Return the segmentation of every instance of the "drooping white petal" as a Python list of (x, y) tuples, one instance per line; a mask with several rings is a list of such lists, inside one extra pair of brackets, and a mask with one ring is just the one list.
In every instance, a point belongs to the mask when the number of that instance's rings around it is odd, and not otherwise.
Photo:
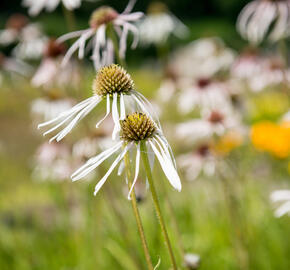
[(100, 164), (108, 158), (114, 153), (118, 151), (122, 146), (122, 142), (119, 142), (119, 143), (108, 149), (95, 157), (92, 158), (87, 161), (86, 163), (73, 173), (71, 177), (73, 181), (76, 181), (84, 177), (85, 176), (100, 165)]
[(59, 114), (59, 116), (53, 119), (43, 123), (39, 124), (38, 127), (39, 128), (49, 125), (62, 119), (62, 118), (74, 113), (77, 111), (78, 111), (85, 107), (85, 106), (92, 101), (90, 100), (96, 97), (91, 97), (77, 104), (70, 109)]
[(140, 142), (137, 146), (136, 160), (135, 167), (135, 174), (134, 179), (129, 192), (128, 195), (128, 200), (132, 199), (131, 198), (131, 194), (135, 185), (137, 181), (139, 172), (140, 164), (140, 153), (141, 155), (140, 148)]
[(127, 14), (131, 12), (136, 2), (136, 0), (130, 0), (127, 5), (123, 12), (121, 13), (123, 14)]
[(63, 35), (56, 40), (56, 42), (62, 43), (63, 42), (69, 39), (77, 37), (81, 35), (86, 32), (87, 32), (87, 28), (86, 30), (83, 30), (71, 32)]
[(110, 113), (110, 97), (108, 94), (106, 97), (107, 101), (106, 112), (105, 116), (100, 120), (98, 122), (96, 125), (96, 128), (100, 127), (99, 126), (106, 118)]
[(120, 129), (119, 117), (118, 108), (118, 94), (116, 93), (113, 94), (112, 112), (112, 116), (114, 123), (114, 127), (112, 135), (112, 139), (115, 140), (116, 138), (116, 136)]
[(120, 165), (118, 169), (117, 175), (119, 176), (123, 173), (125, 166), (125, 164), (123, 160), (120, 164)]
[(125, 107), (124, 96), (121, 92), (120, 97), (120, 118), (121, 120), (125, 119), (126, 115)]
[(179, 191), (181, 191), (181, 182), (176, 170), (175, 169), (172, 163), (166, 156), (167, 155), (162, 155), (151, 140), (149, 140), (149, 142), (159, 162), (164, 173), (168, 179), (170, 183), (173, 187)]
[(124, 157), (127, 152), (132, 145), (131, 143), (130, 145), (126, 145), (126, 146), (121, 153), (112, 164), (108, 171), (107, 172), (104, 176), (98, 183), (95, 188), (94, 195), (98, 194), (97, 193), (106, 181), (107, 179), (114, 169), (118, 164)]

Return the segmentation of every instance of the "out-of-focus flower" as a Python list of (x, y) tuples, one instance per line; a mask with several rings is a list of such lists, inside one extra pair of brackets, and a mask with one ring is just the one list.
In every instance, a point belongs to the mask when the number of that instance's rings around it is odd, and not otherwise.
[(290, 210), (290, 190), (275, 190), (277, 191), (273, 191), (270, 196), (271, 201), (276, 204), (280, 204), (275, 211), (275, 216), (279, 218), (286, 214), (288, 214), (289, 216)]
[(290, 0), (254, 0), (246, 5), (239, 15), (237, 22), (237, 28), (242, 37), (254, 44), (258, 44), (266, 38), (273, 42), (277, 41), (290, 35), (290, 19), (289, 15), (290, 9)]
[(192, 80), (186, 81), (180, 83), (181, 89), (184, 89), (180, 93), (178, 101), (178, 108), (180, 113), (185, 114), (191, 112), (196, 109), (199, 109), (203, 111), (206, 110), (222, 108), (230, 106), (230, 101), (227, 95), (226, 86), (224, 83), (219, 82), (206, 78), (200, 78), (192, 83)]
[(186, 267), (190, 270), (197, 270), (200, 266), (201, 260), (199, 255), (197, 254), (192, 253), (188, 253), (184, 255), (184, 263)]
[(31, 74), (32, 70), (31, 66), (20, 60), (12, 57), (7, 57), (1, 53), (0, 54), (0, 83), (1, 83), (3, 75), (8, 75), (13, 77), (16, 76), (27, 77)]
[(74, 169), (69, 161), (70, 157), (70, 151), (69, 147), (65, 144), (49, 143), (44, 143), (38, 148), (37, 153), (35, 159), (35, 165), (33, 173), (33, 178), (41, 180), (62, 181), (67, 180)]
[(222, 136), (215, 141), (212, 146), (213, 151), (217, 154), (221, 156), (221, 155), (225, 155), (229, 153), (234, 149), (238, 147), (242, 144), (243, 140), (243, 134), (237, 130), (231, 130), (227, 132)]
[(62, 67), (61, 65), (66, 49), (65, 45), (54, 40), (55, 39), (50, 39), (47, 43), (46, 48), (43, 59), (39, 67), (33, 77), (31, 82), (34, 87), (40, 87), (42, 86), (46, 88), (57, 87), (72, 86), (76, 87), (80, 81), (80, 71), (77, 62), (70, 60), (68, 65)]
[(109, 66), (104, 67), (98, 71), (93, 84), (93, 96), (79, 103), (69, 110), (62, 113), (57, 117), (51, 120), (38, 125), (39, 128), (55, 124), (55, 126), (44, 133), (44, 135), (49, 134), (69, 122), (65, 128), (54, 136), (50, 141), (54, 140), (59, 141), (69, 133), (77, 123), (96, 107), (101, 101), (106, 101), (107, 105), (107, 110), (105, 115), (96, 125), (97, 128), (111, 112), (111, 100), (112, 102), (112, 115), (114, 123), (114, 128), (112, 138), (115, 139), (117, 134), (120, 129), (120, 120), (125, 119), (126, 113), (125, 98), (129, 105), (129, 109), (139, 108), (140, 110), (153, 118), (155, 117), (152, 107), (147, 99), (138, 92), (134, 90), (134, 83), (129, 74), (120, 66), (114, 64)]
[(51, 91), (47, 92), (45, 97), (35, 99), (32, 103), (31, 106), (31, 113), (36, 122), (43, 121), (48, 121), (48, 120), (58, 116), (61, 113), (69, 109), (73, 106), (74, 102), (73, 99), (68, 98), (64, 98), (60, 95), (57, 93), (60, 91), (56, 91), (50, 90)]
[(38, 59), (42, 56), (47, 42), (47, 38), (43, 33), (39, 25), (34, 23), (31, 23), (24, 27), (18, 36), (18, 42), (17, 46), (13, 49), (13, 55), (18, 58), (30, 60)]
[(126, 119), (119, 121), (121, 122), (120, 141), (112, 147), (87, 161), (87, 162), (72, 175), (72, 180), (75, 181), (81, 179), (96, 168), (103, 162), (115, 153), (121, 151), (118, 155), (105, 175), (96, 185), (94, 195), (98, 192), (114, 169), (122, 160), (127, 152), (135, 146), (136, 150), (135, 176), (130, 190), (128, 196), (130, 199), (130, 195), (138, 178), (139, 173), (141, 150), (141, 143), (146, 143), (148, 151), (154, 153), (154, 156), (149, 155), (149, 158), (156, 156), (162, 168), (164, 173), (173, 187), (179, 191), (181, 190), (181, 182), (176, 170), (174, 157), (172, 156), (171, 149), (167, 141), (162, 132), (151, 119), (151, 118), (142, 113), (134, 113), (127, 115)]
[(79, 140), (73, 145), (72, 152), (73, 157), (77, 160), (83, 161), (87, 161), (87, 159), (94, 155), (101, 150), (102, 151), (103, 151), (113, 145), (113, 143), (111, 139), (111, 131), (113, 128), (113, 123), (112, 119), (108, 118), (104, 121), (104, 122), (100, 128), (96, 129), (87, 136)]
[(0, 30), (0, 45), (8, 45), (10, 44), (18, 41), (19, 35), (21, 33), (22, 29), (26, 27), (29, 23), (29, 19), (24, 15), (20, 14), (13, 14), (13, 15), (9, 17), (6, 23), (5, 28), (6, 29)]
[(236, 78), (243, 80), (247, 85), (251, 91), (258, 92), (268, 87), (283, 84), (289, 85), (290, 81), (290, 71), (283, 62), (283, 60), (275, 56), (262, 56), (255, 53), (246, 53), (241, 55), (233, 65), (232, 68), (232, 75)]
[(243, 129), (239, 115), (232, 110), (228, 110), (224, 108), (218, 109), (208, 111), (203, 114), (202, 118), (198, 118), (182, 123), (178, 124), (176, 127), (176, 132), (177, 138), (181, 140), (185, 143), (194, 143), (198, 141), (224, 135), (228, 131), (234, 129)]
[(154, 2), (149, 5), (146, 17), (141, 21), (139, 25), (140, 35), (140, 42), (144, 45), (151, 45), (149, 44), (160, 45), (166, 43), (170, 35), (173, 35), (179, 38), (185, 38), (189, 32), (187, 27), (177, 18), (170, 12), (165, 4), (161, 2)]
[(268, 152), (279, 158), (287, 158), (290, 154), (290, 128), (289, 124), (285, 123), (276, 124), (268, 121), (264, 121), (253, 125), (251, 129), (251, 139), (253, 144), (256, 149)]
[(41, 30), (40, 26), (35, 23), (29, 23), (29, 19), (25, 16), (21, 14), (15, 14), (8, 18), (5, 28), (6, 29), (0, 30), (0, 45), (5, 46), (9, 45), (13, 43), (17, 44), (12, 53), (15, 57), (23, 60), (38, 59), (42, 55), (45, 44), (47, 39)]
[(112, 35), (119, 37), (119, 56), (124, 60), (127, 47), (127, 38), (130, 31), (133, 33), (134, 37), (131, 47), (132, 49), (136, 48), (138, 41), (138, 29), (131, 23), (138, 20), (143, 16), (143, 12), (138, 12), (130, 13), (136, 1), (137, 0), (130, 0), (130, 1), (124, 11), (120, 14), (111, 7), (105, 6), (100, 7), (93, 12), (90, 19), (90, 28), (88, 29), (73, 32), (63, 35), (57, 41), (62, 42), (72, 38), (79, 37), (67, 52), (63, 61), (63, 65), (66, 65), (71, 56), (78, 50), (78, 56), (81, 60), (84, 57), (87, 40), (92, 39), (87, 47), (92, 49), (93, 52), (91, 57), (94, 63), (95, 68), (97, 69), (103, 66), (108, 65), (114, 62), (114, 47)]
[(28, 12), (30, 16), (34, 16), (38, 15), (41, 11), (41, 10), (45, 10), (48, 12), (55, 10), (57, 6), (61, 3), (65, 6), (66, 9), (71, 10), (75, 9), (81, 6), (81, 2), (84, 0), (23, 0), (22, 3), (23, 6), (29, 8)]
[(226, 47), (222, 40), (218, 38), (206, 38), (202, 39), (199, 39), (191, 43), (185, 47), (178, 50), (171, 58), (170, 65), (172, 69), (178, 77), (193, 78), (197, 79), (200, 78), (210, 78), (219, 72), (227, 71), (232, 64), (235, 58), (235, 54), (233, 50)]
[(181, 169), (183, 169), (185, 173), (186, 179), (190, 181), (195, 180), (197, 177), (203, 173), (208, 176), (212, 176), (215, 172), (216, 168), (216, 159), (210, 147), (210, 143), (204, 143), (196, 147), (195, 150), (189, 153), (183, 154), (177, 157), (177, 162)]

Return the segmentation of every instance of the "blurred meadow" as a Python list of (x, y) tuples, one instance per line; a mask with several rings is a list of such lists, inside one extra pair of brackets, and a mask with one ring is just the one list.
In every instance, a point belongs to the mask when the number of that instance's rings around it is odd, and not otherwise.
[[(223, 0), (191, 1), (186, 0), (153, 2), (138, 0), (131, 12), (144, 11), (145, 17), (131, 23), (138, 27), (140, 39), (136, 49), (131, 49), (132, 32), (128, 37), (125, 59), (119, 62), (117, 55), (114, 62), (124, 65), (135, 83), (136, 89), (152, 102), (177, 162), (177, 169), (183, 188), (179, 193), (171, 186), (156, 159), (153, 171), (153, 177), (178, 269), (290, 270), (290, 158), (290, 106), (289, 32), (280, 35), (284, 27), (274, 28), (282, 15), (270, 19), (265, 15), (261, 20), (270, 21), (268, 28), (256, 34), (241, 35), (236, 26), (238, 16), (248, 1)], [(97, 70), (88, 48), (83, 59), (78, 59), (78, 52), (74, 53), (67, 66), (62, 67), (59, 62), (75, 40), (66, 40), (64, 48), (47, 47), (51, 40), (74, 30), (86, 29), (92, 12), (103, 5), (110, 6), (120, 12), (124, 10), (128, 1), (81, 1), (81, 6), (71, 11), (61, 2), (53, 11), (42, 10), (32, 16), (19, 0), (0, 2), (0, 270), (32, 270), (148, 269), (128, 194), (126, 177), (115, 169), (99, 192), (94, 197), (94, 187), (107, 171), (115, 158), (110, 157), (82, 180), (71, 182), (70, 175), (90, 158), (112, 146), (110, 118), (97, 129), (96, 124), (104, 115), (106, 104), (102, 102), (92, 111), (60, 142), (47, 143), (51, 135), (41, 136), (45, 129), (37, 129), (37, 125), (54, 117), (92, 95), (92, 86)], [(154, 208), (142, 162), (135, 192), (153, 266), (157, 269), (173, 269)], [(171, 20), (157, 28), (157, 19), (150, 25), (152, 33), (146, 42), (142, 38), (142, 22), (151, 14), (158, 16), (161, 12), (174, 16), (172, 28), (162, 41), (158, 39)], [(255, 0), (275, 7), (277, 1), (286, 4), (279, 9), (290, 11), (290, 0)], [(31, 24), (40, 28), (25, 36), (21, 31)], [(39, 67), (48, 59), (56, 62), (39, 71)], [(26, 15), (25, 19), (16, 16), (16, 22), (9, 20), (13, 14)], [(290, 20), (287, 16), (285, 29), (289, 31)], [(135, 167), (135, 158), (131, 157), (131, 167)], [(257, 28), (266, 23), (253, 22)], [(271, 31), (275, 31), (275, 38), (271, 40)], [(150, 40), (155, 31), (156, 41)], [(15, 37), (7, 29), (16, 31)], [(49, 74), (57, 67), (55, 74)], [(251, 28), (250, 21), (245, 27)], [(259, 33), (263, 36), (258, 40)]]

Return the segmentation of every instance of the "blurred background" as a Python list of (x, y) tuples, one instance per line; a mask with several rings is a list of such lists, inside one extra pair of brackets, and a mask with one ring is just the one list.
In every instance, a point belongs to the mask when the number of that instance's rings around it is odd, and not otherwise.
[[(179, 269), (253, 269), (257, 270), (290, 269), (290, 230), (288, 213), (290, 209), (290, 122), (289, 107), (290, 97), (289, 44), (288, 32), (271, 41), (271, 31), (280, 34), (275, 25), (281, 16), (263, 19), (269, 23), (260, 40), (250, 35), (251, 22), (246, 23), (244, 32), (236, 27), (238, 16), (249, 1), (235, 0), (169, 1), (137, 1), (132, 12), (142, 11), (146, 16), (135, 23), (140, 35), (140, 42), (134, 51), (128, 44), (125, 61), (126, 67), (138, 90), (151, 101), (158, 114), (166, 136), (173, 149), (183, 186), (181, 193), (172, 189), (156, 161), (153, 175)], [(69, 40), (60, 48), (54, 46), (54, 39), (73, 30), (87, 29), (92, 11), (103, 5), (110, 6), (121, 13), (125, 8), (128, 1), (82, 1), (79, 8), (70, 11), (61, 3), (51, 12), (42, 10), (35, 16), (30, 16), (20, 0), (0, 1), (0, 232), (0, 270), (59, 269), (63, 270), (96, 269), (147, 269), (125, 182), (125, 177), (114, 172), (97, 196), (93, 196), (94, 186), (110, 166), (110, 159), (85, 179), (73, 184), (69, 176), (88, 159), (106, 149), (110, 143), (111, 123), (107, 120), (99, 131), (95, 129), (95, 123), (104, 113), (105, 105), (94, 109), (61, 143), (48, 143), (49, 136), (42, 137), (43, 131), (36, 128), (38, 124), (51, 118), (91, 95), (91, 86), (96, 73), (88, 50), (85, 59), (77, 59), (76, 52), (67, 68), (61, 68), (60, 61), (73, 42)], [(154, 210), (150, 193), (146, 188), (146, 178), (142, 172), (135, 190), (153, 264), (161, 263), (157, 269), (170, 269), (170, 263)], [(289, 10), (289, 0), (280, 0), (286, 5), (279, 8)], [(167, 14), (165, 22), (158, 19), (160, 14)], [(155, 15), (155, 19), (145, 25), (145, 20)], [(133, 38), (130, 33), (127, 43), (131, 44)], [(276, 1), (255, 0), (272, 3)], [(286, 30), (290, 23), (287, 17)], [(153, 34), (145, 35), (153, 29)]]

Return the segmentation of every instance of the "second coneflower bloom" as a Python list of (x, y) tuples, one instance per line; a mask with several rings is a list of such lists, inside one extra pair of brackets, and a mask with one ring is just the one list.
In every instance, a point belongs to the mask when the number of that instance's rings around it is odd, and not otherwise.
[(107, 107), (105, 116), (96, 124), (96, 128), (103, 122), (112, 110), (112, 117), (115, 125), (112, 136), (114, 140), (117, 133), (120, 129), (120, 120), (125, 119), (126, 113), (125, 98), (134, 109), (137, 108), (141, 111), (149, 115), (150, 115), (150, 108), (149, 103), (145, 97), (134, 89), (134, 83), (129, 74), (120, 66), (113, 64), (99, 70), (93, 83), (93, 95), (90, 97), (79, 103), (70, 109), (62, 113), (57, 117), (51, 120), (38, 125), (39, 128), (52, 125), (56, 125), (44, 133), (44, 135), (48, 134), (66, 125), (66, 127), (49, 140), (52, 141), (54, 140), (59, 141), (67, 135), (79, 121), (89, 113), (102, 101), (106, 101)]
[(119, 152), (118, 156), (114, 161), (109, 169), (96, 186), (94, 194), (98, 192), (114, 169), (122, 160), (128, 151), (134, 147), (136, 147), (135, 168), (135, 175), (128, 197), (129, 199), (131, 193), (138, 178), (139, 173), (141, 152), (140, 148), (142, 143), (145, 143), (149, 153), (153, 153), (150, 158), (152, 162), (154, 156), (156, 156), (161, 166), (164, 173), (172, 186), (179, 191), (181, 190), (181, 183), (177, 172), (174, 158), (170, 146), (161, 131), (151, 118), (145, 114), (138, 112), (127, 115), (125, 119), (120, 121), (121, 128), (119, 134), (120, 141), (112, 147), (98, 155), (90, 159), (72, 175), (72, 180), (76, 181), (84, 177), (96, 168), (113, 154)]
[[(119, 14), (116, 10), (108, 6), (101, 6), (92, 13), (89, 23), (90, 27), (87, 29), (73, 32), (66, 34), (59, 38), (60, 43), (71, 38), (79, 37), (68, 51), (64, 59), (63, 64), (65, 65), (74, 52), (78, 51), (78, 57), (83, 59), (85, 52), (86, 42), (91, 39), (88, 46), (92, 49), (92, 55), (91, 57), (94, 63), (95, 68), (97, 69), (103, 66), (113, 63), (114, 59), (114, 47), (112, 34), (119, 38), (119, 54), (121, 58), (125, 58), (126, 47), (128, 32), (132, 32), (134, 36), (133, 42), (131, 48), (136, 48), (138, 41), (138, 29), (131, 23), (138, 20), (143, 16), (143, 12), (138, 12), (130, 13), (136, 0), (131, 0), (123, 12)], [(114, 33), (109, 34), (111, 28)]]

